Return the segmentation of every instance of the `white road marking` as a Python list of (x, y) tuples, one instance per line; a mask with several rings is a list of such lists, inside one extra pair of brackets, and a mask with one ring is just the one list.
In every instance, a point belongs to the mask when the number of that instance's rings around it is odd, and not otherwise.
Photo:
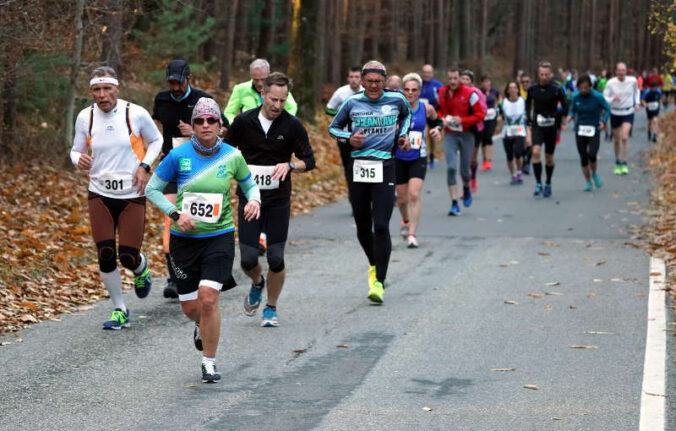
[(665, 303), (666, 295), (665, 290), (666, 286), (665, 281), (666, 268), (665, 263), (662, 259), (651, 257), (650, 264), (649, 291), (647, 332), (641, 400), (639, 431), (661, 431), (665, 429), (666, 377), (666, 314)]

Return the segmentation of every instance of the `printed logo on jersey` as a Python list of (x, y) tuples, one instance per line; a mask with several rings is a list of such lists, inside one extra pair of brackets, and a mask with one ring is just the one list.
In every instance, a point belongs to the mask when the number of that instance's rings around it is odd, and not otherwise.
[(223, 164), (218, 166), (218, 172), (216, 176), (218, 178), (226, 178), (228, 173), (227, 169), (227, 165)]
[(179, 161), (179, 171), (182, 172), (188, 172), (192, 170), (192, 162), (190, 158), (180, 158)]
[(104, 130), (105, 135), (106, 134), (114, 134), (115, 130), (114, 126), (111, 124), (107, 124)]
[(388, 105), (385, 105), (381, 107), (381, 111), (383, 114), (384, 115), (389, 115), (392, 111), (392, 107)]
[(278, 135), (276, 139), (279, 140), (284, 140), (284, 139), (283, 135)]

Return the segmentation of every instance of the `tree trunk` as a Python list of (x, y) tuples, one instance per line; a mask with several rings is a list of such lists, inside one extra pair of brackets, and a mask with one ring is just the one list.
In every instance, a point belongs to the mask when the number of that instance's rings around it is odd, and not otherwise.
[(487, 50), (487, 36), (488, 14), (488, 0), (481, 0), (480, 12), (481, 14), (480, 38), (479, 49), (479, 55), (482, 62), (482, 69), (486, 68), (485, 67), (485, 62)]
[(293, 8), (291, 38), (291, 53), (289, 61), (289, 74), (296, 84), (293, 89), (294, 97), (298, 103), (298, 116), (307, 122), (314, 123), (319, 94), (318, 87), (317, 38), (319, 27), (320, 10), (326, 8), (326, 0), (293, 0)]
[(460, 53), (461, 59), (466, 60), (470, 57), (471, 53), (470, 51), (471, 33), (471, 5), (470, 0), (460, 0), (461, 22), (460, 20), (461, 30)]
[(238, 9), (238, 0), (230, 0), (230, 8), (224, 8), (227, 14), (226, 37), (222, 58), (221, 56), (221, 74), (219, 82), (219, 87), (227, 92), (229, 85), (230, 77), (234, 60), (234, 39), (236, 24), (236, 20)]
[(597, 35), (596, 31), (598, 14), (597, 13), (597, 0), (591, 0), (591, 15), (589, 23), (590, 32), (589, 30), (588, 56), (587, 63), (589, 69), (593, 71), (595, 69), (596, 47), (596, 43)]
[(330, 70), (329, 80), (334, 86), (338, 86), (341, 81), (344, 71), (348, 67), (344, 67), (342, 61), (342, 39), (340, 30), (342, 29), (342, 22), (341, 17), (343, 0), (338, 1), (330, 1), (330, 27), (335, 33), (332, 34), (331, 43), (330, 42), (331, 48), (330, 65), (329, 72)]
[(122, 56), (123, 34), (123, 0), (107, 0), (106, 5), (106, 13), (104, 21), (106, 26), (106, 30), (104, 34), (103, 41), (102, 60), (104, 64), (115, 69), (119, 76), (122, 76), (122, 69), (123, 65)]
[(83, 43), (83, 15), (85, 4), (85, 0), (77, 0), (75, 4), (74, 16), (75, 20), (75, 37), (71, 63), (69, 81), (65, 103), (64, 128), (63, 142), (64, 146), (64, 154), (67, 156), (72, 145), (74, 122), (75, 99), (77, 84), (77, 80), (81, 64), (81, 58)]
[(256, 57), (267, 57), (273, 39), (275, 34), (275, 24), (274, 20), (275, 12), (275, 0), (265, 0), (265, 5), (261, 14), (261, 30)]

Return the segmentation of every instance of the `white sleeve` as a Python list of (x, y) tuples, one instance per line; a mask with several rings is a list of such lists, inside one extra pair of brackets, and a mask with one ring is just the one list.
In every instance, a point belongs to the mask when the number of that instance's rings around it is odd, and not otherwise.
[(607, 83), (605, 89), (604, 87), (603, 95), (607, 102), (610, 103), (612, 102), (613, 98), (612, 84), (609, 79)]
[(79, 159), (82, 154), (87, 154), (88, 151), (87, 144), (89, 109), (88, 108), (80, 112), (76, 118), (73, 143), (70, 153), (70, 157), (73, 164), (77, 166)]
[(636, 81), (635, 80), (634, 87), (634, 92), (633, 105), (639, 104), (641, 100), (641, 94), (640, 90), (638, 86), (638, 82)]
[(152, 165), (159, 154), (161, 150), (163, 142), (163, 137), (147, 110), (141, 107), (138, 107), (138, 112), (137, 117), (140, 136), (147, 142), (148, 146), (145, 156), (142, 162), (149, 165)]
[(339, 93), (340, 93), (340, 88), (333, 93), (333, 94), (326, 106), (329, 109), (334, 110), (338, 110), (343, 101)]

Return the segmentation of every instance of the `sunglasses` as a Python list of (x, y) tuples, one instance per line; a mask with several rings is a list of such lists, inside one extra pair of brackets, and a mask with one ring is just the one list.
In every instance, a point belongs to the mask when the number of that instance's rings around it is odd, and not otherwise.
[(406, 92), (410, 92), (414, 93), (419, 91), (419, 89), (417, 88), (404, 88), (405, 93)]
[(219, 122), (219, 120), (215, 118), (211, 117), (207, 118), (195, 118), (193, 121), (194, 124), (199, 125), (203, 125), (206, 119), (207, 124), (212, 125), (213, 125)]

